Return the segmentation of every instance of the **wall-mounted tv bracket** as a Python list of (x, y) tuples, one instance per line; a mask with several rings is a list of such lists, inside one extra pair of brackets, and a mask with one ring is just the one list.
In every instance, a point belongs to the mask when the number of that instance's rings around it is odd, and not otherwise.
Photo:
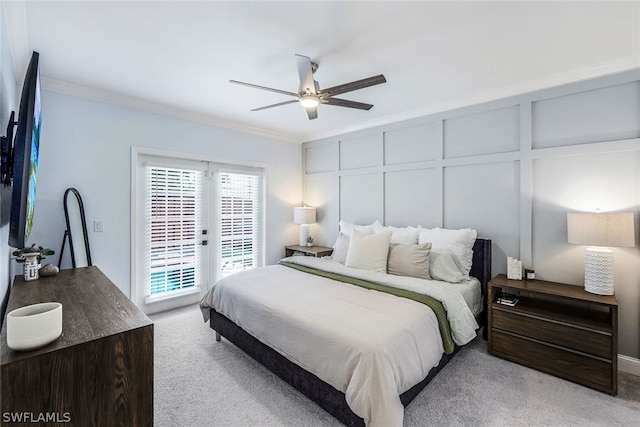
[(5, 136), (1, 137), (0, 150), (1, 148), (0, 165), (1, 172), (0, 181), (5, 187), (11, 185), (12, 181), (14, 157), (13, 132), (14, 128), (18, 123), (15, 119), (15, 112), (12, 111), (8, 122)]

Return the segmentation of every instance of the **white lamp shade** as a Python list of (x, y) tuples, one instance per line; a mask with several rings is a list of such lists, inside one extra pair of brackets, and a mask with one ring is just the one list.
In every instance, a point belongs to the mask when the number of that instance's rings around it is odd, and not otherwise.
[(567, 216), (567, 233), (568, 243), (590, 246), (585, 249), (585, 290), (594, 294), (607, 295), (614, 295), (614, 276), (613, 251), (606, 247), (635, 247), (634, 220), (633, 212), (611, 213), (587, 213), (569, 212)]
[(299, 224), (311, 224), (316, 222), (316, 207), (294, 207), (294, 223)]
[(635, 247), (634, 221), (634, 214), (631, 212), (609, 213), (588, 213), (568, 212), (567, 219), (568, 243), (592, 246), (617, 247)]

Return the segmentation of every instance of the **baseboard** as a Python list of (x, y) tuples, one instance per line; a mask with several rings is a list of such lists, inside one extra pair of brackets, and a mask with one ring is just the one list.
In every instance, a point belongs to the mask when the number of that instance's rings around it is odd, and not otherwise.
[(621, 371), (639, 376), (640, 376), (640, 359), (618, 354), (618, 370)]

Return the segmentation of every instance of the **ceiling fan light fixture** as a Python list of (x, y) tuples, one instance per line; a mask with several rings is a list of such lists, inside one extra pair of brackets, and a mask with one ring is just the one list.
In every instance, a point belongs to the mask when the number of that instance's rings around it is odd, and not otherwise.
[(318, 98), (316, 96), (312, 95), (304, 95), (300, 97), (300, 101), (301, 105), (305, 108), (314, 108), (318, 106), (320, 102)]

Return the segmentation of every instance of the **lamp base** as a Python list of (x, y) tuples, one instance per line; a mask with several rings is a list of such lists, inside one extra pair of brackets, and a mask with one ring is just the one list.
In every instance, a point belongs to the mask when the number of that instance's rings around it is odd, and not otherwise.
[(308, 224), (301, 224), (300, 226), (300, 230), (299, 245), (302, 246), (307, 246), (307, 242), (308, 238), (310, 235), (310, 228)]
[(614, 273), (613, 252), (611, 249), (599, 247), (588, 247), (585, 251), (585, 291), (596, 294), (603, 295), (614, 295)]

